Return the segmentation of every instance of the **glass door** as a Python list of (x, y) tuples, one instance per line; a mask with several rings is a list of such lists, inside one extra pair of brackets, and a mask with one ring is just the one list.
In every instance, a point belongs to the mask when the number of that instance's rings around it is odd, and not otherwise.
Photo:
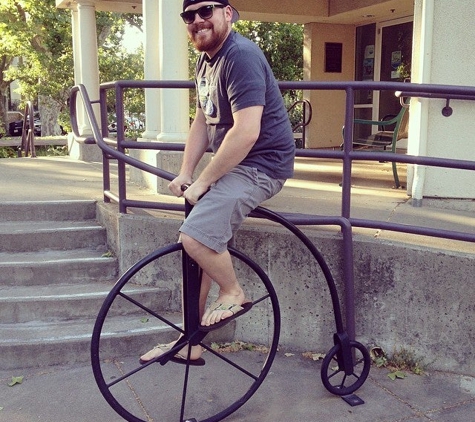
[[(410, 78), (412, 51), (413, 17), (375, 24), (364, 25), (356, 29), (356, 47), (355, 80), (364, 81), (372, 80), (377, 81), (403, 81)], [(394, 92), (360, 91), (355, 94), (355, 118), (374, 120), (379, 120), (387, 116), (396, 115), (400, 109), (400, 103)], [(370, 135), (372, 129), (375, 133), (379, 128), (363, 125), (355, 125), (355, 137), (366, 137)]]
[[(370, 24), (356, 28), (355, 80), (360, 81), (374, 81), (375, 60), (376, 24)], [(355, 105), (354, 114), (355, 118), (371, 120), (373, 113), (373, 90), (355, 91)], [(369, 136), (371, 132), (371, 126), (355, 125), (355, 129), (354, 138), (360, 138)]]
[[(377, 36), (380, 46), (378, 49), (380, 53), (378, 63), (378, 76), (380, 81), (391, 81), (393, 82), (410, 80), (412, 52), (413, 26), (412, 18), (409, 20), (383, 23), (378, 25), (377, 30)], [(382, 91), (378, 96), (379, 105), (376, 109), (378, 111), (375, 117), (381, 119), (388, 115), (392, 116), (397, 115), (401, 108), (400, 103), (394, 92)]]

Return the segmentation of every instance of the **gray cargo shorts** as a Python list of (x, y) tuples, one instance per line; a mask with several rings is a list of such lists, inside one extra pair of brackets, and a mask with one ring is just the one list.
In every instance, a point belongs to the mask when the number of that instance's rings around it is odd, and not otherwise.
[(226, 250), (229, 241), (251, 211), (264, 201), (278, 193), (282, 188), (285, 180), (272, 178), (254, 168), (243, 166), (237, 166), (211, 186), (209, 191), (200, 199), (182, 225), (179, 230), (218, 253), (222, 253)]

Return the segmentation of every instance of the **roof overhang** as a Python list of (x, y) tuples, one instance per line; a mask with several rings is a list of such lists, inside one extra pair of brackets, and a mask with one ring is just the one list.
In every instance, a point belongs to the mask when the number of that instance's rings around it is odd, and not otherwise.
[[(239, 11), (242, 19), (247, 20), (278, 22), (290, 22), (303, 24), (313, 22), (336, 24), (343, 24), (362, 25), (366, 23), (379, 22), (405, 17), (413, 15), (413, 0), (355, 0), (350, 2), (346, 0), (293, 0), (288, 2), (269, 0), (232, 0), (231, 2)], [(143, 13), (142, 0), (85, 0), (85, 4), (93, 4), (98, 11), (108, 11), (126, 13)], [(56, 0), (56, 7), (76, 9), (78, 2), (75, 0)]]
[[(94, 5), (97, 11), (105, 11), (123, 13), (135, 13), (142, 14), (143, 9), (141, 0), (87, 0), (89, 1), (79, 2), (85, 4), (90, 4)], [(56, 0), (56, 7), (66, 9), (76, 9), (77, 7), (78, 1), (72, 0)]]

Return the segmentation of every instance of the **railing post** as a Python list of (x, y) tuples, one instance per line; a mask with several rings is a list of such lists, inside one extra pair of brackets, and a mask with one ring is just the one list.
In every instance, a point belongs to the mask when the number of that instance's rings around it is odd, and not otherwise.
[[(120, 85), (116, 85), (116, 107), (117, 129), (117, 149), (120, 154), (125, 154), (125, 149), (122, 144), (125, 140), (125, 122), (124, 117), (123, 94), (123, 87)], [(119, 205), (120, 213), (127, 213), (127, 208), (125, 204), (126, 198), (126, 171), (125, 162), (122, 160), (118, 160), (118, 177)]]

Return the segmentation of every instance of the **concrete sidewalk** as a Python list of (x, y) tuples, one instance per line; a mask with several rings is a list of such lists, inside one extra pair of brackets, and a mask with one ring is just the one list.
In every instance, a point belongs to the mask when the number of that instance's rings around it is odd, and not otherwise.
[[(393, 381), (388, 377), (388, 370), (373, 367), (366, 382), (356, 393), (366, 403), (352, 407), (340, 398), (327, 392), (321, 382), (319, 372), (320, 364), (296, 354), (288, 357), (280, 351), (265, 381), (250, 400), (224, 421), (231, 422), (291, 422), (295, 421), (328, 422), (350, 421), (354, 422), (383, 421), (387, 422), (418, 421), (467, 422), (472, 420), (475, 413), (475, 378), (439, 372), (418, 375), (408, 374), (406, 378)], [(116, 422), (123, 420), (105, 401), (96, 385), (89, 365), (67, 367), (52, 367), (36, 370), (8, 372), (0, 371), (0, 421), (17, 422), (47, 421), (52, 422)], [(24, 376), (23, 382), (12, 387), (7, 386), (13, 376)], [(134, 397), (132, 388), (127, 399), (140, 405), (140, 397)], [(163, 422), (159, 415), (155, 415), (154, 421)], [(146, 421), (146, 416), (138, 414)], [(158, 389), (167, 387), (158, 385)], [(170, 397), (174, 401), (179, 399)]]
[[(371, 219), (376, 221), (393, 222), (439, 229), (452, 230), (475, 234), (475, 200), (465, 200), (423, 199), (423, 207), (417, 208), (413, 207), (405, 189), (391, 189), (394, 183), (390, 163), (365, 162), (353, 164), (351, 216), (355, 218)], [(79, 199), (91, 199), (102, 200), (102, 163), (72, 160), (68, 157), (37, 157), (39, 158), (4, 159), (0, 161), (0, 177), (2, 201), (33, 201)], [(341, 165), (335, 160), (326, 160), (303, 158), (297, 158), (295, 166), (295, 178), (288, 180), (281, 192), (263, 205), (275, 211), (336, 216), (341, 215)], [(475, 253), (475, 244), (420, 236), (411, 236), (406, 234), (373, 229), (362, 229), (355, 228), (354, 232), (360, 234), (449, 250)], [(164, 195), (157, 195), (149, 190), (129, 183), (127, 187), (127, 194), (130, 198), (142, 200), (182, 203), (182, 199)], [(117, 194), (117, 180), (113, 173), (111, 181), (111, 190)], [(400, 167), (399, 172), (402, 183), (405, 184), (405, 167)]]
[[(234, 422), (301, 421), (389, 421), (424, 421), (465, 422), (473, 419), (475, 412), (475, 381), (473, 377), (440, 372), (429, 372), (421, 377), (409, 373), (406, 379), (390, 380), (387, 369), (372, 368), (368, 380), (356, 393), (366, 403), (352, 408), (340, 398), (327, 392), (320, 381), (320, 363), (304, 358), (300, 354), (288, 355), (293, 350), (280, 350), (269, 375), (254, 396), (240, 409), (225, 420)], [(123, 420), (109, 406), (101, 395), (94, 381), (90, 364), (64, 367), (50, 367), (39, 370), (0, 371), (0, 421), (27, 422), (38, 420), (53, 422), (96, 421), (106, 422)], [(0, 178), (2, 201), (33, 201), (83, 199), (102, 200), (102, 168), (100, 163), (88, 163), (72, 160), (66, 157), (41, 157), (34, 159), (29, 158), (0, 160)], [(363, 167), (356, 168), (353, 205), (355, 217), (374, 218), (383, 221), (388, 220), (475, 232), (474, 201), (441, 201), (436, 204), (429, 201), (423, 208), (412, 208), (404, 190), (391, 190), (392, 178), (388, 164), (370, 163)], [(287, 212), (294, 211), (324, 215), (338, 215), (340, 210), (339, 166), (335, 163), (302, 159), (297, 161), (296, 178), (289, 181), (283, 191), (266, 205), (275, 210)], [(460, 248), (467, 252), (475, 253), (474, 244), (455, 246), (453, 241), (418, 239), (420, 243), (428, 242), (441, 248)], [(130, 186), (128, 192), (136, 198), (149, 199), (156, 196), (148, 190)], [(367, 231), (370, 236), (394, 236), (400, 240), (409, 241), (409, 236)], [(8, 387), (11, 377), (23, 376), (23, 383)], [(140, 398), (131, 395), (129, 399), (140, 403)]]

